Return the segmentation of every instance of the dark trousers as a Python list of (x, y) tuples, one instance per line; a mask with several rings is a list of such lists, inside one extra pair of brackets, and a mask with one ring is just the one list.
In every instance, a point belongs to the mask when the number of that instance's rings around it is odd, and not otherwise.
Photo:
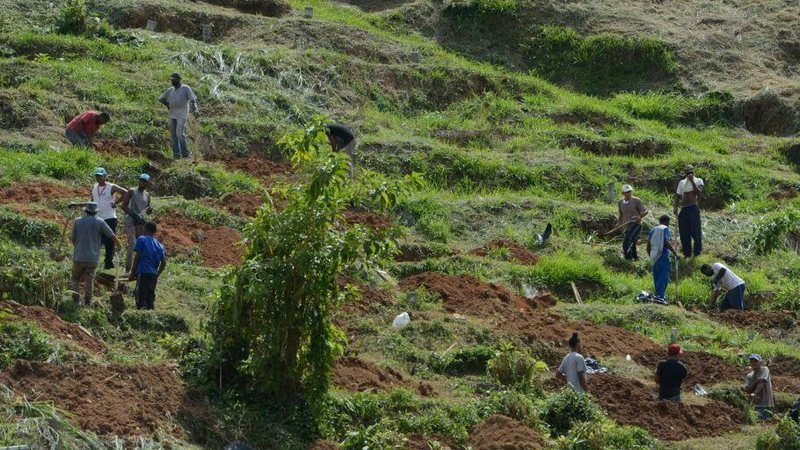
[(727, 309), (744, 310), (744, 305), (745, 283), (727, 291), (720, 305), (720, 310), (724, 311)]
[(155, 294), (158, 277), (156, 274), (139, 274), (137, 277), (137, 283), (135, 292), (137, 309), (154, 309)]
[(637, 248), (637, 244), (642, 227), (641, 224), (636, 223), (631, 225), (629, 229), (625, 231), (623, 242), (623, 253), (625, 259), (638, 259)]
[[(699, 205), (690, 205), (682, 208), (678, 216), (679, 233), (682, 247), (682, 251), (685, 257), (696, 256), (700, 255), (702, 251), (702, 235), (700, 213)], [(692, 241), (694, 241), (694, 247), (692, 250)]]
[[(114, 267), (114, 259), (115, 245), (114, 240), (103, 235), (101, 240), (102, 244), (105, 249), (104, 269), (110, 269)], [(118, 222), (117, 218), (112, 218), (110, 219), (105, 219), (106, 224), (110, 227), (113, 232), (116, 233), (117, 222)]]

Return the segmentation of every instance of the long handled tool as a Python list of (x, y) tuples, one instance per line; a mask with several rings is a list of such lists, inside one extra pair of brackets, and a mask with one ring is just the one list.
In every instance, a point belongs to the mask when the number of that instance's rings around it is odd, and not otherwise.
[(675, 285), (675, 292), (676, 304), (681, 307), (682, 307), (682, 305), (680, 301), (679, 290), (680, 279), (679, 275), (679, 271), (680, 259), (676, 257), (675, 272), (675, 276), (676, 280)]
[(604, 235), (608, 235), (611, 234), (628, 225), (631, 223), (635, 222), (635, 219), (631, 219), (630, 221), (626, 222), (623, 223), (617, 226), (605, 233), (604, 234)]
[(125, 309), (123, 294), (119, 289), (120, 267), (119, 254), (121, 249), (116, 252), (115, 276), (114, 279), (114, 291), (110, 297), (110, 301), (113, 317), (119, 317)]

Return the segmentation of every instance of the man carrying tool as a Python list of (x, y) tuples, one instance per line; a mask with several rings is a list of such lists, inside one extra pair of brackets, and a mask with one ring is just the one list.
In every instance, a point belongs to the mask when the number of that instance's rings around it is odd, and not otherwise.
[(74, 246), (73, 259), (73, 265), (71, 275), (71, 285), (73, 293), (73, 300), (76, 304), (80, 304), (80, 281), (85, 278), (85, 288), (84, 301), (85, 305), (90, 306), (92, 302), (94, 277), (99, 260), (100, 247), (103, 237), (119, 244), (119, 240), (105, 221), (96, 216), (99, 206), (93, 202), (88, 202), (84, 208), (86, 215), (74, 222), (70, 239)]
[(625, 259), (632, 260), (638, 260), (637, 244), (642, 227), (641, 223), (643, 218), (649, 213), (639, 198), (632, 195), (633, 190), (631, 186), (627, 184), (622, 186), (622, 190), (623, 198), (619, 201), (618, 206), (619, 215), (618, 224), (626, 224), (625, 229), (623, 243), (623, 255)]
[(348, 128), (342, 125), (336, 124), (326, 124), (326, 130), (329, 142), (334, 152), (345, 150), (349, 156), (350, 174), (351, 180), (354, 175), (354, 156), (353, 156), (356, 144), (356, 139), (354, 133)]
[(137, 309), (154, 309), (155, 292), (158, 278), (165, 268), (166, 264), (166, 255), (163, 245), (155, 238), (156, 226), (155, 222), (147, 222), (144, 226), (144, 235), (137, 238), (134, 246), (135, 256), (129, 280), (137, 280), (135, 293)]
[(744, 389), (745, 393), (754, 398), (754, 406), (759, 415), (759, 420), (765, 420), (772, 417), (772, 408), (774, 408), (771, 377), (768, 367), (762, 364), (762, 357), (756, 353), (749, 356), (750, 365), (754, 369), (746, 375)]
[(138, 237), (144, 234), (145, 215), (151, 211), (150, 200), (150, 193), (146, 191), (149, 187), (151, 178), (147, 173), (141, 173), (138, 178), (138, 186), (135, 188), (130, 188), (122, 199), (121, 207), (126, 214), (124, 221), (124, 227), (126, 235), (127, 245), (125, 269), (126, 273), (130, 273), (133, 256), (133, 248)]
[(657, 366), (655, 377), (655, 381), (659, 386), (659, 395), (658, 400), (681, 402), (681, 387), (682, 381), (688, 376), (688, 370), (686, 364), (677, 358), (682, 352), (681, 347), (677, 344), (672, 343), (667, 347), (667, 358), (661, 361)]
[[(94, 172), (96, 182), (92, 188), (91, 195), (91, 201), (97, 204), (97, 209), (96, 213), (97, 217), (104, 220), (115, 234), (118, 220), (116, 214), (117, 195), (124, 196), (127, 194), (127, 190), (115, 184), (106, 182), (107, 172), (103, 167), (97, 167)], [(113, 259), (114, 257), (114, 241), (104, 236), (103, 243), (105, 250), (104, 269), (110, 269), (114, 267)]]
[(171, 139), (171, 145), (174, 159), (189, 158), (189, 151), (186, 136), (187, 123), (190, 109), (194, 115), (198, 115), (197, 98), (192, 89), (187, 85), (181, 84), (181, 77), (179, 73), (172, 73), (170, 78), (172, 86), (161, 95), (158, 100), (169, 109), (168, 118), (168, 123)]
[(578, 393), (588, 393), (589, 391), (585, 375), (587, 370), (585, 360), (581, 353), (582, 351), (582, 344), (577, 332), (574, 332), (568, 341), (571, 352), (564, 357), (556, 372), (556, 379), (563, 383), (567, 383), (571, 387)]
[[(705, 184), (702, 179), (694, 176), (694, 167), (690, 165), (685, 168), (685, 178), (679, 182), (676, 193), (674, 210), (678, 216), (678, 221), (679, 233), (684, 257), (687, 258), (700, 255), (702, 251), (702, 236), (700, 210), (698, 203), (698, 199)], [(694, 241), (694, 248), (692, 248), (692, 241)], [(678, 213), (678, 206), (680, 206), (680, 212)]]
[(744, 280), (739, 277), (726, 266), (721, 263), (715, 263), (711, 265), (707, 264), (703, 264), (700, 269), (703, 274), (712, 278), (712, 291), (709, 302), (713, 303), (723, 288), (726, 291), (723, 299), (719, 307), (721, 312), (727, 309), (744, 310), (744, 298), (746, 286)]
[(668, 215), (662, 215), (659, 219), (659, 225), (651, 229), (648, 236), (648, 241), (647, 250), (653, 265), (652, 269), (655, 289), (655, 298), (666, 302), (666, 292), (669, 279), (671, 265), (668, 252), (672, 252), (677, 258), (677, 254), (671, 244), (671, 234), (669, 230), (669, 225), (670, 219)]
[(94, 134), (98, 131), (101, 126), (110, 121), (110, 115), (106, 112), (98, 112), (94, 110), (88, 110), (71, 119), (66, 128), (65, 132), (65, 136), (74, 146), (87, 147), (91, 145)]

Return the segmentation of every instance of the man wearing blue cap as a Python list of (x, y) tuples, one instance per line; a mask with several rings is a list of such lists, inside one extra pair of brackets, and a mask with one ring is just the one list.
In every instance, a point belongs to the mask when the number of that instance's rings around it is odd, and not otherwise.
[(172, 73), (170, 78), (172, 86), (161, 95), (158, 100), (169, 109), (168, 118), (168, 122), (171, 138), (171, 143), (174, 159), (189, 158), (189, 152), (186, 137), (186, 129), (190, 108), (195, 115), (198, 115), (197, 98), (192, 89), (187, 85), (182, 84), (180, 73)]
[(127, 241), (125, 270), (127, 274), (130, 272), (133, 259), (133, 248), (136, 242), (136, 239), (144, 234), (145, 215), (151, 211), (150, 200), (150, 193), (146, 190), (150, 187), (151, 176), (145, 173), (141, 173), (138, 178), (138, 187), (128, 189), (127, 194), (123, 197), (121, 205), (126, 215), (124, 222), (124, 227)]
[[(97, 167), (94, 172), (96, 183), (93, 187), (91, 193), (91, 198), (93, 202), (97, 204), (96, 216), (105, 221), (115, 234), (118, 221), (116, 213), (117, 195), (122, 196), (127, 195), (127, 190), (115, 184), (106, 182), (107, 172), (103, 167)], [(113, 260), (115, 251), (115, 241), (109, 238), (104, 237), (102, 243), (105, 248), (104, 268), (109, 269), (113, 268), (114, 264)]]
[(744, 389), (746, 394), (753, 397), (755, 410), (758, 412), (760, 420), (765, 420), (772, 417), (772, 410), (774, 406), (771, 377), (768, 367), (762, 364), (762, 357), (756, 353), (749, 356), (750, 365), (754, 370), (746, 375)]
[(98, 209), (98, 204), (94, 202), (88, 202), (84, 208), (86, 214), (83, 218), (76, 220), (73, 226), (70, 238), (74, 246), (72, 271), (71, 276), (71, 286), (73, 293), (73, 300), (76, 304), (80, 304), (80, 281), (85, 278), (85, 289), (84, 302), (87, 306), (91, 305), (93, 294), (93, 286), (95, 271), (98, 265), (101, 242), (104, 237), (119, 244), (117, 237), (105, 221), (96, 216)]

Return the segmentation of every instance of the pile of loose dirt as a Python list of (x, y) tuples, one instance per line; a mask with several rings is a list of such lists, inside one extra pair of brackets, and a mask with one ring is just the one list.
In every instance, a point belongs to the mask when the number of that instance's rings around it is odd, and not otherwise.
[(92, 144), (95, 150), (101, 153), (117, 156), (137, 157), (142, 156), (152, 161), (159, 163), (164, 163), (172, 161), (162, 153), (155, 150), (149, 150), (137, 147), (117, 140), (107, 139), (97, 139)]
[(0, 373), (0, 384), (5, 384), (18, 395), (41, 401), (51, 401), (58, 407), (72, 413), (73, 419), (80, 428), (102, 435), (131, 436), (149, 434), (165, 426), (165, 418), (177, 416), (190, 408), (190, 403), (176, 368), (165, 366), (135, 366), (80, 364), (73, 366), (65, 366), (16, 360), (14, 365)]
[[(513, 294), (503, 287), (492, 283), (485, 283), (469, 275), (453, 276), (430, 272), (426, 272), (400, 280), (399, 286), (402, 291), (409, 291), (421, 287), (441, 295), (446, 311), (478, 318), (487, 321), (496, 327), (522, 336), (529, 342), (535, 341), (542, 342), (556, 349), (567, 350), (566, 342), (574, 331), (580, 334), (586, 355), (605, 356), (613, 355), (623, 357), (628, 354), (634, 355), (646, 350), (660, 348), (655, 342), (637, 333), (614, 327), (596, 324), (586, 321), (569, 321), (554, 313), (545, 310), (554, 303), (550, 295), (543, 295), (531, 300)], [(558, 359), (554, 357), (545, 357), (545, 361), (551, 364), (557, 363)]]
[(657, 396), (655, 387), (648, 386), (637, 380), (624, 378), (611, 374), (596, 374), (591, 377), (589, 387), (603, 409), (616, 421), (622, 424), (639, 426), (647, 430), (655, 436), (663, 440), (676, 441), (692, 438), (721, 435), (739, 429), (743, 423), (744, 418), (741, 410), (719, 401), (711, 400), (704, 404), (692, 404), (669, 402), (661, 402), (654, 400)]
[(771, 374), (778, 375), (795, 377), (800, 378), (800, 359), (786, 355), (778, 355), (771, 358), (768, 362), (768, 367), (770, 368)]
[(410, 380), (406, 379), (398, 372), (390, 368), (385, 368), (368, 361), (353, 357), (345, 357), (337, 360), (330, 379), (334, 385), (355, 392), (389, 391), (398, 388), (407, 388), (416, 389), (421, 396), (435, 396), (434, 388), (429, 384), (422, 382), (417, 384)]
[(711, 315), (715, 320), (722, 321), (737, 327), (744, 328), (751, 328), (761, 330), (773, 329), (790, 330), (796, 326), (797, 319), (796, 315), (789, 311), (783, 311), (779, 310), (771, 311), (739, 311), (730, 309), (720, 313)]
[(51, 310), (47, 308), (38, 306), (25, 306), (13, 301), (2, 301), (0, 304), (0, 310), (8, 310), (16, 316), (22, 319), (36, 322), (38, 326), (58, 338), (68, 340), (74, 342), (87, 349), (97, 353), (101, 353), (105, 351), (106, 347), (104, 343), (92, 335), (78, 324), (65, 321), (58, 316)]
[(84, 189), (65, 186), (45, 181), (32, 181), (25, 183), (18, 183), (0, 190), (0, 204), (15, 203), (27, 204), (56, 199), (80, 199), (80, 201), (86, 201), (91, 192), (89, 187)]
[(530, 265), (535, 265), (538, 261), (538, 257), (526, 248), (510, 240), (504, 239), (498, 239), (487, 243), (478, 248), (474, 249), (470, 253), (477, 256), (486, 257), (494, 250), (508, 251), (508, 259), (519, 264)]
[(222, 162), (228, 169), (241, 171), (247, 173), (268, 183), (271, 181), (274, 176), (291, 173), (293, 167), (288, 163), (278, 163), (261, 157), (250, 155), (240, 157), (231, 153), (220, 153), (213, 156), (210, 160)]
[(348, 209), (343, 212), (345, 222), (352, 225), (357, 224), (366, 226), (378, 230), (383, 230), (392, 226), (392, 222), (390, 218), (375, 213), (367, 210), (362, 210)]
[(241, 236), (237, 231), (228, 227), (213, 227), (209, 225), (184, 216), (174, 209), (154, 219), (158, 227), (158, 237), (164, 245), (168, 255), (180, 254), (187, 255), (192, 253), (193, 249), (198, 248), (204, 265), (215, 268), (221, 267), (228, 264), (236, 264), (241, 261), (244, 251), (240, 244)]
[(538, 450), (544, 448), (544, 442), (542, 436), (534, 430), (511, 418), (500, 415), (493, 415), (472, 429), (469, 436), (469, 442), (473, 450)]
[[(722, 382), (731, 381), (743, 381), (745, 375), (749, 369), (743, 367), (741, 368), (715, 355), (705, 352), (686, 351), (680, 355), (679, 359), (687, 364), (688, 374), (682, 385), (685, 390), (689, 390), (698, 383), (706, 387)], [(635, 358), (636, 362), (646, 367), (651, 368), (654, 374), (659, 362), (666, 358), (666, 349), (652, 349), (639, 354)]]
[(260, 194), (256, 193), (231, 193), (226, 196), (220, 201), (220, 205), (229, 212), (235, 215), (243, 217), (254, 217), (259, 208), (263, 205), (264, 201)]

